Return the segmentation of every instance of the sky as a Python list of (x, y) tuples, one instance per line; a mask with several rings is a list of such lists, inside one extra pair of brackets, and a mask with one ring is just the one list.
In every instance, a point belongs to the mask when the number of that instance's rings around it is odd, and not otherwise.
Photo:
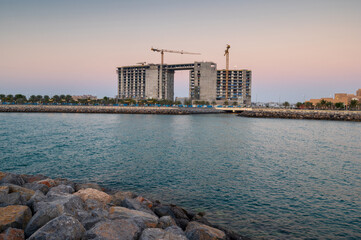
[[(355, 0), (252, 0), (197, 1), (181, 0), (137, 0), (129, 1), (61, 0), (0, 0), (0, 93), (7, 94), (21, 93), (29, 96), (33, 94), (67, 94), (76, 95), (91, 94), (100, 97), (117, 95), (117, 80), (116, 67), (135, 64), (139, 62), (160, 63), (160, 54), (150, 51), (151, 47), (202, 53), (198, 55), (165, 54), (165, 63), (191, 63), (195, 61), (211, 61), (216, 63), (219, 70), (225, 68), (224, 52), (226, 44), (230, 44), (230, 69), (252, 69), (252, 101), (271, 102), (293, 102), (302, 101), (312, 98), (329, 97), (338, 92), (354, 93), (361, 85), (361, 0)], [(182, 71), (175, 74), (175, 96), (188, 96), (188, 71)]]

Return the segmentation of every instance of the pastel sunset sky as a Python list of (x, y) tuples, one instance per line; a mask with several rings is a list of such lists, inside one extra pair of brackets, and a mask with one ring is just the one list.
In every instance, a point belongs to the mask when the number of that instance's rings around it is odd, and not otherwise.
[[(74, 95), (91, 94), (99, 97), (116, 95), (117, 87), (116, 66), (132, 65), (138, 62), (160, 63), (160, 54), (151, 51), (150, 47), (197, 52), (201, 52), (201, 56), (172, 54), (165, 54), (165, 63), (187, 63), (197, 61), (212, 61), (218, 64), (218, 70), (225, 67), (224, 51), (226, 44), (230, 44), (230, 68), (244, 68), (253, 70), (252, 101), (285, 101), (296, 102), (311, 98), (328, 97), (336, 92), (355, 93), (356, 89), (361, 88), (361, 0), (246, 0), (205, 1), (171, 0), (98, 1), (92, 0), (22, 0), (0, 0), (0, 93), (9, 94), (21, 93), (26, 95), (39, 94), (70, 94)], [(175, 96), (188, 96), (188, 71), (176, 72), (175, 81)]]

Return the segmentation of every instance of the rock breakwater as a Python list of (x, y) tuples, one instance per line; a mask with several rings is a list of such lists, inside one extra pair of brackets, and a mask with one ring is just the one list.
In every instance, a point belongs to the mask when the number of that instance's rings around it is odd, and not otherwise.
[(153, 201), (137, 195), (135, 193), (103, 189), (98, 184), (92, 183), (81, 184), (64, 179), (51, 179), (42, 175), (22, 175), (0, 172), (0, 239), (26, 239), (33, 240), (40, 239), (45, 240), (49, 239), (56, 240), (70, 239), (79, 240), (91, 239), (150, 240), (224, 240), (247, 239), (235, 233), (219, 226), (215, 226), (208, 222), (203, 213), (196, 213), (171, 204), (164, 204), (157, 200)]
[(36, 112), (59, 113), (102, 113), (125, 114), (157, 114), (174, 115), (178, 115), (199, 114), (222, 113), (222, 111), (212, 108), (194, 108), (172, 107), (136, 107), (114, 106), (75, 106), (53, 105), (0, 105), (0, 112)]
[(237, 116), (256, 118), (274, 118), (297, 119), (304, 119), (325, 120), (349, 121), (361, 122), (361, 111), (349, 111), (315, 110), (305, 110), (283, 109), (254, 109), (252, 110), (242, 112)]

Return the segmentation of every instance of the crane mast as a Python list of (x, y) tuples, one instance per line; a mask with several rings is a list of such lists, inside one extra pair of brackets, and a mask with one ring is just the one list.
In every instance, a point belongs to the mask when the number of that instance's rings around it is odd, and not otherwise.
[(229, 97), (228, 94), (229, 90), (228, 87), (229, 73), (228, 75), (229, 69), (229, 50), (230, 46), (231, 45), (227, 44), (224, 56), (226, 56), (226, 101), (227, 101)]

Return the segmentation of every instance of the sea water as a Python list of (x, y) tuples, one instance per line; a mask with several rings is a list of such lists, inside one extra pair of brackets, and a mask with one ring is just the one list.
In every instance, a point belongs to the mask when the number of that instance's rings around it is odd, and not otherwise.
[(0, 171), (33, 174), (43, 174), (53, 178), (60, 177), (78, 181), (95, 182), (110, 188), (135, 192), (149, 198), (176, 204), (194, 211), (204, 211), (211, 222), (231, 228), (239, 233), (253, 238), (292, 239), (361, 239), (361, 123), (330, 121), (244, 118), (233, 115), (189, 115), (185, 116), (153, 115), (82, 114), (42, 113), (0, 113)]

